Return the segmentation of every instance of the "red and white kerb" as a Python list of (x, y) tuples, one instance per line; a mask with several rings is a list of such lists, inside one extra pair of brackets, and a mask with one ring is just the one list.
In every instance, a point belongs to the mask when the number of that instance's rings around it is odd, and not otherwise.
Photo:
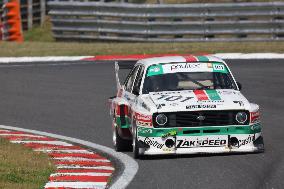
[(0, 137), (6, 138), (12, 143), (17, 143), (22, 144), (27, 147), (31, 148), (36, 151), (41, 151), (47, 153), (53, 161), (57, 169), (55, 173), (51, 174), (49, 178), (49, 182), (45, 184), (45, 189), (102, 189), (106, 188), (111, 176), (115, 169), (114, 168), (111, 161), (97, 153), (83, 147), (79, 146), (52, 138), (48, 137), (21, 132), (8, 130), (0, 130)]

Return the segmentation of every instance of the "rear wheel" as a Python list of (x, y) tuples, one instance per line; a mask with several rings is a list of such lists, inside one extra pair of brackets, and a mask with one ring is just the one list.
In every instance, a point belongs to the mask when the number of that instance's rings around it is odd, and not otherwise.
[(118, 132), (117, 127), (113, 127), (113, 143), (115, 150), (119, 152), (128, 151), (131, 149), (131, 140), (126, 140), (121, 137)]

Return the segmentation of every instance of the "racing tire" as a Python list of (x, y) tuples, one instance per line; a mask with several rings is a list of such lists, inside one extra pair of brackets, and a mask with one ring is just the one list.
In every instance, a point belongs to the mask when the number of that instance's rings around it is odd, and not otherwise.
[(131, 149), (131, 140), (126, 140), (122, 138), (119, 134), (117, 130), (117, 127), (114, 127), (113, 130), (113, 143), (114, 147), (117, 152), (121, 152), (130, 151)]
[(264, 141), (262, 136), (261, 135), (258, 139), (253, 142), (256, 147), (257, 145), (258, 151), (257, 149), (256, 153), (264, 153), (265, 151), (264, 145)]
[(133, 148), (133, 155), (134, 159), (140, 159), (141, 155), (140, 156), (139, 150), (137, 136), (136, 128), (134, 128), (133, 136), (133, 140), (132, 144)]

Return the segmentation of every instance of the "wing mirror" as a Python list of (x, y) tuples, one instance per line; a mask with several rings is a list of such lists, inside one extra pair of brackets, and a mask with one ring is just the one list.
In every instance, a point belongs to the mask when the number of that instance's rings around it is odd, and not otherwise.
[(242, 89), (242, 84), (240, 82), (236, 82), (239, 89), (240, 92)]

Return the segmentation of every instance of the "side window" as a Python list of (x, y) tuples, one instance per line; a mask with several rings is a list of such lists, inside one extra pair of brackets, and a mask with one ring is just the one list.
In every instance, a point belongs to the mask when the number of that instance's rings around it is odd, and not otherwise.
[(134, 91), (133, 92), (138, 94), (139, 92), (140, 87), (144, 71), (144, 67), (142, 66), (140, 66), (140, 67), (137, 74), (134, 84), (133, 90), (136, 90)]
[(134, 70), (132, 70), (127, 78), (126, 82), (125, 83), (125, 90), (129, 92), (131, 92), (134, 80), (135, 80), (136, 74), (138, 70), (139, 66), (137, 66), (132, 69)]

